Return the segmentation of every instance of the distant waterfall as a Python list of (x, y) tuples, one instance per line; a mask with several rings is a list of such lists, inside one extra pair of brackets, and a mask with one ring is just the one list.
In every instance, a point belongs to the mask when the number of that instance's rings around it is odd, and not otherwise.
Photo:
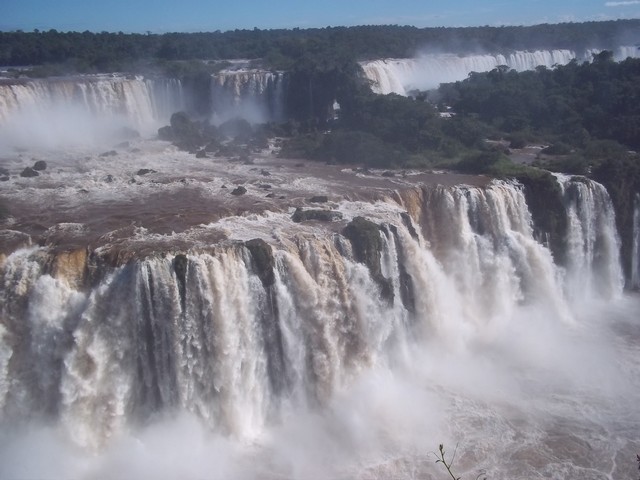
[[(575, 58), (581, 61), (590, 60), (593, 53), (599, 53), (601, 50), (589, 50), (582, 55), (570, 50), (541, 50), (539, 51), (518, 51), (508, 54), (461, 55), (453, 54), (425, 54), (415, 58), (378, 60), (360, 63), (365, 75), (371, 83), (372, 90), (376, 93), (385, 94), (394, 93), (406, 96), (411, 90), (424, 90), (436, 88), (439, 84), (463, 80), (472, 72), (489, 72), (502, 64), (517, 71), (533, 70), (540, 66), (551, 68), (557, 65), (565, 65)], [(621, 47), (615, 51), (615, 60), (622, 60), (628, 56), (639, 57), (640, 53), (636, 47)]]
[(211, 104), (214, 120), (223, 121), (236, 116), (244, 118), (251, 122), (261, 123), (266, 121), (283, 120), (284, 116), (284, 96), (286, 76), (283, 72), (273, 72), (261, 70), (242, 69), (240, 70), (226, 70), (212, 76), (211, 87)]
[(633, 228), (633, 237), (631, 261), (632, 261), (631, 268), (631, 287), (636, 289), (640, 288), (640, 194), (636, 194), (634, 205)]
[(105, 76), (68, 77), (39, 80), (4, 81), (0, 83), (0, 123), (5, 123), (17, 115), (29, 115), (34, 118), (43, 118), (55, 123), (57, 116), (63, 116), (73, 110), (83, 114), (101, 117), (119, 117), (129, 122), (131, 126), (139, 128), (160, 122), (166, 122), (171, 114), (185, 107), (181, 85), (178, 80), (164, 79), (146, 79), (142, 77)]
[[(243, 242), (231, 242), (184, 254), (160, 253), (104, 271), (89, 284), (83, 279), (87, 271), (97, 271), (83, 251), (77, 258), (48, 252), (44, 247), (17, 251), (7, 257), (0, 267), (0, 410), (3, 419), (35, 418), (59, 419), (79, 444), (97, 447), (128, 425), (137, 425), (159, 412), (180, 408), (194, 413), (213, 430), (242, 438), (254, 438), (281, 415), (283, 408), (324, 405), (359, 373), (375, 365), (407, 361), (411, 345), (435, 338), (454, 351), (467, 349), (470, 343), (510, 319), (519, 307), (527, 304), (559, 322), (572, 322), (571, 302), (576, 294), (606, 298), (619, 293), (622, 286), (613, 213), (607, 194), (596, 182), (562, 179), (570, 225), (567, 247), (569, 263), (565, 277), (548, 250), (534, 239), (530, 216), (522, 190), (515, 183), (495, 182), (487, 187), (418, 187), (400, 192), (383, 221), (376, 224), (379, 247), (372, 260), (380, 265), (378, 272), (356, 261), (352, 244), (344, 236), (327, 231), (322, 235), (314, 228), (268, 246), (259, 256)], [(379, 218), (376, 205), (360, 210)]]

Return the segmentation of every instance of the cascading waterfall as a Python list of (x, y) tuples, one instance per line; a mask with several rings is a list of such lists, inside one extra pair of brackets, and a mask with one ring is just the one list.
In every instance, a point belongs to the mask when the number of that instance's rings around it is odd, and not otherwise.
[[(115, 267), (105, 267), (98, 252), (54, 253), (43, 247), (18, 250), (6, 257), (0, 267), (0, 423), (8, 427), (36, 421), (56, 424), (68, 439), (98, 455), (123, 436), (185, 411), (197, 419), (200, 425), (229, 442), (265, 447), (240, 456), (258, 469), (245, 474), (223, 469), (214, 478), (247, 478), (271, 474), (282, 477), (412, 478), (396, 455), (407, 455), (406, 449), (429, 448), (427, 427), (467, 443), (460, 453), (480, 461), (492, 458), (492, 478), (565, 471), (565, 478), (583, 478), (585, 470), (564, 470), (562, 447), (541, 428), (566, 414), (562, 403), (530, 406), (544, 412), (542, 424), (527, 417), (512, 420), (514, 407), (532, 397), (565, 399), (575, 381), (580, 391), (606, 391), (617, 374), (603, 366), (597, 344), (576, 350), (579, 360), (564, 360), (570, 342), (586, 326), (574, 307), (594, 298), (605, 300), (620, 295), (622, 287), (613, 209), (603, 186), (585, 179), (560, 176), (569, 226), (565, 267), (556, 265), (549, 250), (534, 239), (531, 216), (519, 184), (496, 181), (485, 187), (418, 186), (402, 190), (384, 204), (341, 204), (346, 220), (365, 229), (355, 236), (311, 225), (286, 226), (268, 240), (228, 240), (199, 251), (155, 253)], [(597, 448), (614, 448), (609, 437), (600, 442), (598, 427), (588, 427), (589, 443)], [(454, 415), (447, 432), (420, 403), (425, 401), (442, 416)], [(516, 369), (524, 384), (514, 390), (512, 372), (504, 379), (506, 365)], [(83, 477), (128, 474), (117, 469), (73, 475)], [(609, 404), (588, 404), (588, 419), (596, 407), (605, 418)], [(135, 449), (146, 459), (151, 446), (136, 440)], [(604, 460), (592, 460), (600, 473), (612, 469)], [(356, 451), (356, 467), (338, 450)], [(392, 455), (372, 471), (363, 465)], [(511, 412), (502, 418), (494, 398)], [(462, 374), (471, 387), (448, 379)], [(308, 456), (318, 448), (325, 452), (320, 460)], [(543, 463), (535, 463), (539, 451), (547, 452)], [(483, 370), (495, 361), (499, 360), (491, 375)], [(511, 397), (521, 387), (525, 399)], [(590, 372), (581, 384), (583, 366)], [(0, 436), (0, 453), (8, 441)], [(519, 422), (534, 422), (520, 431)]]
[(612, 204), (606, 189), (599, 183), (578, 177), (574, 178), (564, 175), (556, 175), (562, 188), (567, 211), (568, 227), (566, 244), (567, 258), (567, 278), (566, 287), (571, 298), (584, 298), (596, 291), (605, 297), (619, 295), (622, 290), (624, 279), (619, 258), (620, 242), (616, 228)]
[(21, 81), (17, 82), (9, 81), (0, 84), (0, 123), (7, 123), (15, 116), (25, 114), (55, 122), (57, 114), (67, 113), (74, 108), (86, 115), (106, 117), (121, 117), (135, 127), (139, 128), (167, 121), (172, 112), (185, 108), (181, 83), (177, 80), (165, 79), (145, 79), (141, 77), (95, 76), (73, 78)]
[[(249, 250), (240, 244), (214, 248), (211, 252), (151, 257), (127, 264), (106, 275), (90, 290), (77, 289), (69, 278), (45, 273), (48, 255), (44, 249), (21, 250), (9, 256), (3, 266), (2, 331), (3, 347), (0, 403), (6, 419), (39, 413), (64, 418), (81, 444), (98, 445), (125, 422), (140, 421), (157, 411), (179, 407), (195, 413), (214, 429), (245, 437), (254, 437), (277, 412), (283, 400), (305, 405), (324, 404), (359, 372), (389, 359), (412, 338), (440, 337), (454, 348), (462, 348), (493, 325), (507, 322), (521, 304), (543, 304), (560, 322), (571, 318), (562, 292), (559, 272), (548, 250), (534, 240), (525, 198), (517, 185), (499, 182), (487, 187), (426, 188), (405, 192), (403, 200), (419, 231), (397, 218), (381, 225), (381, 275), (392, 283), (393, 295), (383, 299), (378, 281), (365, 266), (353, 261), (349, 242), (339, 236), (295, 238), (290, 246), (274, 246), (273, 279), (262, 278)], [(605, 296), (622, 289), (611, 206), (605, 191), (595, 182), (564, 180), (571, 226), (568, 242), (569, 270), (566, 281), (585, 294)]]
[(636, 289), (640, 288), (640, 194), (636, 194), (634, 205), (633, 228), (633, 240), (632, 247), (630, 281), (631, 287)]
[[(424, 90), (436, 88), (439, 84), (463, 80), (472, 72), (488, 72), (502, 65), (520, 72), (534, 69), (540, 66), (551, 68), (557, 65), (567, 65), (572, 59), (589, 60), (602, 50), (589, 50), (582, 56), (571, 50), (541, 50), (539, 51), (518, 51), (508, 54), (458, 55), (454, 54), (425, 54), (415, 58), (378, 60), (361, 63), (365, 76), (371, 83), (372, 90), (376, 93), (385, 94), (394, 93), (405, 96), (413, 90)], [(618, 62), (630, 56), (635, 58), (640, 55), (636, 47), (619, 47), (614, 54)]]
[(212, 112), (215, 120), (221, 121), (238, 116), (253, 122), (277, 121), (284, 119), (284, 92), (286, 75), (282, 72), (273, 72), (261, 70), (254, 70), (242, 69), (240, 70), (226, 70), (212, 76), (211, 91)]

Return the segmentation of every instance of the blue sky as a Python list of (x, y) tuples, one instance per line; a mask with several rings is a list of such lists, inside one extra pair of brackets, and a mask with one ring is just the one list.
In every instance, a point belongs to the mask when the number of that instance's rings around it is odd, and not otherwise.
[(387, 24), (426, 26), (521, 25), (626, 18), (640, 18), (640, 0), (606, 1), (602, 0), (322, 0), (102, 0), (98, 2), (90, 0), (0, 0), (0, 30), (46, 30), (53, 28), (62, 31), (74, 30), (140, 32), (150, 31), (160, 33), (171, 31), (205, 31), (255, 28), (304, 28), (346, 25)]

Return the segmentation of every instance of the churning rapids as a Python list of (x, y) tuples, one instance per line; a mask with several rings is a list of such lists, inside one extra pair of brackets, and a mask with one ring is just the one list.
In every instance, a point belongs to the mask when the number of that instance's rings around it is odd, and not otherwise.
[[(435, 479), (447, 476), (433, 454), (442, 442), (450, 455), (458, 445), (453, 471), (464, 478), (474, 478), (483, 470), (490, 479), (616, 479), (636, 476), (635, 454), (640, 451), (640, 330), (637, 295), (625, 294), (614, 215), (606, 190), (595, 182), (560, 176), (568, 227), (561, 265), (537, 235), (520, 185), (469, 176), (407, 172), (390, 177), (374, 172), (278, 159), (266, 150), (249, 164), (224, 159), (196, 158), (161, 141), (134, 139), (103, 156), (85, 144), (53, 152), (35, 149), (4, 154), (1, 165), (11, 173), (0, 189), (15, 218), (4, 225), (0, 239), (0, 477), (10, 479), (60, 478), (255, 479)], [(295, 208), (332, 211), (324, 220), (292, 221)], [(16, 174), (40, 158), (49, 165), (37, 178), (22, 178)], [(238, 183), (247, 189), (245, 196), (230, 195)], [(309, 201), (318, 194), (329, 197), (324, 205)]]

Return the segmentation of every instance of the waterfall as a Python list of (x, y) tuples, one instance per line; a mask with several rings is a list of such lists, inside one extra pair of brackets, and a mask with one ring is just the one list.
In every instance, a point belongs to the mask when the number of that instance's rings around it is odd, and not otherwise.
[[(570, 390), (611, 392), (616, 406), (622, 397), (616, 379), (625, 370), (610, 364), (600, 344), (575, 345), (590, 326), (576, 308), (596, 298), (603, 302), (620, 296), (622, 285), (612, 203), (600, 184), (581, 178), (559, 176), (568, 222), (566, 265), (556, 265), (549, 250), (534, 239), (532, 219), (520, 184), (497, 180), (486, 186), (412, 186), (376, 203), (345, 202), (338, 206), (353, 233), (316, 224), (293, 224), (287, 214), (273, 214), (266, 240), (249, 240), (248, 224), (259, 225), (259, 218), (240, 219), (239, 237), (185, 251), (157, 251), (112, 266), (101, 258), (111, 247), (62, 253), (39, 246), (9, 253), (0, 266), (0, 424), (8, 426), (37, 421), (53, 424), (77, 445), (100, 455), (125, 436), (185, 411), (206, 431), (226, 440), (208, 453), (236, 441), (250, 452), (229, 454), (245, 465), (261, 465), (256, 472), (275, 472), (283, 478), (308, 478), (319, 468), (351, 478), (388, 478), (390, 472), (409, 479), (395, 449), (429, 448), (428, 428), (462, 437), (469, 445), (460, 454), (470, 455), (481, 447), (497, 466), (491, 477), (516, 473), (512, 457), (484, 443), (506, 436), (505, 450), (517, 443), (523, 455), (534, 456), (540, 448), (558, 448), (540, 432), (557, 417), (570, 424), (580, 407)], [(130, 445), (147, 459), (155, 440), (136, 435)], [(516, 421), (513, 413), (523, 401), (544, 412), (538, 424), (534, 412)], [(588, 448), (589, 459), (611, 442), (594, 438), (601, 427), (586, 426), (595, 449)], [(584, 408), (591, 422), (595, 405), (605, 418), (611, 406), (598, 398)], [(356, 470), (339, 470), (347, 462), (343, 450), (357, 452)], [(183, 441), (191, 442), (203, 435), (189, 428)], [(445, 429), (433, 417), (454, 415)], [(568, 461), (554, 450), (547, 454), (563, 465)], [(378, 462), (373, 473), (357, 462)], [(162, 443), (174, 433), (155, 431)], [(514, 441), (512, 435), (526, 435), (526, 445)], [(217, 478), (248, 476), (224, 471)], [(233, 217), (223, 224), (233, 236)], [(582, 478), (580, 471), (572, 471), (569, 478)], [(598, 463), (599, 472), (613, 467)]]
[(212, 76), (211, 87), (211, 94), (212, 110), (215, 120), (221, 122), (230, 118), (238, 116), (257, 123), (275, 120), (282, 120), (284, 116), (284, 92), (286, 75), (282, 72), (273, 72), (261, 70), (241, 69), (239, 70), (224, 70)]
[(178, 80), (164, 79), (146, 79), (142, 77), (124, 77), (112, 75), (102, 75), (67, 78), (54, 78), (42, 80), (8, 81), (0, 83), (0, 124), (10, 122), (15, 116), (28, 115), (31, 121), (57, 122), (64, 121), (64, 117), (73, 111), (90, 118), (121, 118), (134, 128), (143, 128), (150, 125), (167, 122), (171, 113), (184, 108), (184, 102), (181, 84)]
[(640, 288), (640, 194), (636, 194), (634, 204), (633, 227), (633, 236), (632, 245), (630, 281), (631, 287), (636, 289)]
[[(424, 54), (415, 58), (377, 60), (360, 63), (366, 77), (371, 83), (372, 89), (375, 93), (384, 94), (394, 93), (405, 96), (412, 90), (424, 90), (436, 88), (439, 84), (463, 80), (472, 72), (487, 72), (503, 65), (520, 72), (534, 69), (540, 66), (551, 68), (557, 65), (565, 65), (574, 59), (590, 60), (594, 54), (602, 50), (588, 50), (582, 55), (570, 50), (540, 50), (538, 51), (518, 51), (507, 54), (493, 54), (461, 55), (445, 53), (441, 54)], [(620, 47), (615, 52), (615, 58), (620, 61), (628, 56), (635, 57), (640, 56), (637, 47)]]
[(571, 298), (584, 298), (597, 292), (605, 297), (619, 295), (624, 284), (624, 278), (619, 258), (620, 241), (616, 228), (612, 204), (606, 189), (599, 183), (580, 177), (572, 177), (558, 174), (557, 177), (562, 188), (567, 211), (568, 229), (566, 242), (567, 264), (567, 287)]

